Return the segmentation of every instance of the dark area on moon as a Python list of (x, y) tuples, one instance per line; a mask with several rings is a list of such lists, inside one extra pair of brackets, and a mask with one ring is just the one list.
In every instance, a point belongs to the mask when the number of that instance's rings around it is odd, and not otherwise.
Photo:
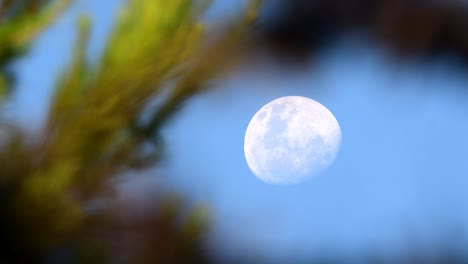
[[(271, 114), (263, 141), (264, 148), (275, 153), (270, 153), (269, 168), (276, 173), (271, 177), (278, 178), (286, 178), (291, 179), (291, 182), (295, 182), (305, 175), (318, 172), (318, 168), (314, 167), (310, 168), (304, 167), (304, 164), (313, 164), (317, 162), (317, 156), (325, 156), (318, 164), (322, 164), (330, 160), (330, 154), (325, 154), (324, 149), (325, 143), (322, 137), (316, 135), (304, 146), (299, 145), (289, 141), (285, 134), (288, 128), (288, 118), (295, 115), (298, 111), (296, 106), (291, 102), (274, 103), (271, 107)], [(267, 114), (265, 110), (257, 116), (260, 120), (264, 119)], [(295, 169), (291, 173), (291, 168)]]

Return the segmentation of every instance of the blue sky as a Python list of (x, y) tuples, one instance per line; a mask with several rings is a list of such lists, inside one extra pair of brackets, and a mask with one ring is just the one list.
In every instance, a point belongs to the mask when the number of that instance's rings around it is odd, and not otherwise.
[[(358, 36), (345, 36), (342, 40), (311, 59), (309, 64), (301, 69), (292, 70), (272, 59), (257, 61), (224, 78), (212, 82), (212, 90), (192, 98), (164, 130), (168, 150), (166, 160), (157, 168), (141, 176), (134, 185), (149, 192), (161, 182), (183, 192), (197, 203), (205, 203), (211, 208), (214, 224), (209, 240), (226, 253), (247, 255), (252, 254), (274, 258), (316, 254), (336, 250), (343, 254), (358, 255), (376, 251), (389, 255), (408, 253), (412, 246), (428, 250), (439, 247), (452, 232), (465, 233), (464, 242), (468, 243), (468, 129), (466, 102), (468, 95), (459, 91), (468, 87), (468, 76), (448, 58), (425, 64), (415, 61), (398, 64), (382, 51)], [(251, 118), (264, 104), (280, 96), (299, 95), (309, 97), (323, 104), (335, 115), (342, 129), (342, 145), (335, 164), (316, 178), (297, 186), (273, 186), (260, 181), (251, 173), (244, 159), (243, 146), (244, 133)], [(29, 55), (15, 65), (19, 75), (18, 89), (9, 113), (29, 128), (36, 129), (41, 125), (56, 76), (67, 62), (75, 31), (76, 15), (87, 11), (94, 19), (90, 57), (96, 56), (103, 45), (119, 2), (82, 0), (40, 37)], [(231, 13), (240, 2), (225, 0), (216, 3), (208, 18), (214, 20), (224, 12)]]
[[(216, 85), (221, 88), (194, 98), (167, 129), (166, 134), (170, 151), (167, 164), (175, 185), (214, 206), (222, 241), (231, 241), (235, 250), (258, 250), (267, 256), (272, 253), (288, 255), (293, 251), (303, 254), (337, 249), (346, 252), (365, 252), (374, 249), (387, 254), (405, 253), (406, 248), (417, 242), (423, 247), (438, 246), (446, 232), (452, 232), (456, 225), (467, 222), (467, 210), (468, 164), (466, 160), (468, 152), (467, 125), (464, 121), (467, 111), (462, 105), (466, 97), (455, 92), (467, 81), (462, 72), (447, 65), (443, 61), (424, 67), (406, 65), (397, 68), (369, 46), (349, 48), (345, 40), (343, 46), (332, 47), (302, 73), (288, 72), (277, 65), (255, 65), (229, 80), (220, 80)], [(312, 98), (322, 103), (332, 111), (340, 123), (343, 135), (341, 151), (334, 165), (320, 176), (304, 184), (291, 187), (281, 187), (268, 185), (256, 179), (246, 165), (243, 154), (243, 137), (250, 118), (265, 103), (284, 95), (300, 95)]]

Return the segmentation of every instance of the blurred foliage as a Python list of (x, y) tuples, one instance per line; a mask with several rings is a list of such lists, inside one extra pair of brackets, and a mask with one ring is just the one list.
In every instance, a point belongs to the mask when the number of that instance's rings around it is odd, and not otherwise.
[(24, 52), (40, 32), (56, 18), (69, 4), (69, 0), (56, 1), (44, 0), (31, 1), (25, 0), (4, 0), (0, 2), (0, 101), (9, 91), (9, 84), (12, 80), (12, 75), (8, 67), (12, 60)]
[[(254, 21), (259, 1), (252, 1), (243, 15), (212, 41), (205, 41), (207, 34), (199, 19), (210, 3), (205, 1), (177, 0), (128, 0), (118, 17), (101, 57), (91, 64), (86, 57), (92, 23), (88, 17), (82, 17), (77, 24), (78, 32), (72, 60), (57, 82), (56, 91), (51, 102), (46, 123), (40, 134), (31, 136), (9, 124), (0, 125), (1, 134), (0, 143), (0, 263), (178, 263), (205, 262), (201, 239), (207, 227), (208, 219), (206, 209), (184, 209), (184, 204), (180, 199), (164, 198), (142, 214), (135, 216), (130, 213), (132, 206), (117, 202), (112, 179), (122, 174), (151, 166), (158, 162), (162, 154), (162, 142), (158, 135), (160, 128), (181, 106), (186, 99), (208, 87), (203, 84), (230, 63), (230, 58), (249, 25)], [(67, 5), (68, 1), (8, 1), (0, 1), (0, 95), (6, 95), (13, 85), (10, 64), (22, 54), (40, 32), (56, 18)]]
[(414, 58), (431, 59), (442, 56), (451, 55), (464, 66), (468, 65), (468, 8), (466, 1), (448, 0), (435, 0), (431, 1), (421, 0), (318, 0), (311, 1), (303, 0), (276, 0), (269, 2), (273, 9), (267, 23), (261, 24), (259, 34), (263, 48), (267, 47), (277, 55), (281, 55), (296, 62), (303, 63), (309, 52), (314, 53), (328, 47), (338, 40), (345, 34), (352, 34), (366, 41), (370, 40), (377, 43), (397, 58), (410, 59)]
[[(87, 57), (92, 20), (84, 16), (77, 22), (77, 36), (72, 59), (57, 81), (55, 92), (48, 108), (48, 116), (41, 133), (32, 136), (1, 119), (0, 124), (0, 263), (204, 263), (210, 260), (203, 243), (203, 237), (209, 226), (209, 214), (207, 208), (190, 206), (178, 195), (165, 195), (143, 210), (118, 199), (114, 182), (119, 176), (155, 165), (163, 156), (163, 142), (159, 135), (160, 129), (183, 105), (188, 98), (209, 88), (205, 83), (234, 62), (241, 44), (258, 14), (259, 0), (252, 0), (243, 13), (220, 33), (210, 35), (198, 19), (210, 5), (209, 1), (181, 0), (127, 0), (117, 18), (112, 32), (100, 57), (89, 61)], [(372, 16), (365, 12), (366, 0), (359, 4), (336, 5), (325, 3), (316, 8), (313, 4), (323, 1), (291, 1), (282, 19), (265, 33), (272, 44), (296, 50), (301, 47), (320, 41), (336, 28), (378, 20), (378, 31), (398, 41), (400, 37), (413, 43), (421, 43), (399, 33), (399, 29), (418, 30), (405, 27), (407, 23), (395, 28), (385, 18), (392, 18), (390, 8), (381, 9), (372, 4)], [(0, 0), (0, 101), (6, 100), (14, 87), (14, 74), (10, 65), (23, 54), (41, 32), (57, 18), (70, 3), (66, 0)], [(449, 35), (462, 51), (466, 51), (466, 38), (456, 38), (459, 29), (453, 29)], [(449, 256), (436, 263), (464, 263), (462, 257), (454, 258)], [(423, 12), (400, 4), (411, 20), (413, 12)], [(328, 259), (309, 263), (344, 263)], [(364, 12), (343, 12), (343, 6), (351, 6), (352, 10)], [(429, 28), (421, 34), (423, 40), (430, 39), (428, 33)], [(400, 263), (423, 263), (427, 260), (412, 260)], [(460, 30), (466, 24), (453, 19)], [(386, 262), (378, 259), (369, 263)], [(443, 23), (443, 18), (433, 23)], [(420, 35), (407, 33), (416, 38)]]

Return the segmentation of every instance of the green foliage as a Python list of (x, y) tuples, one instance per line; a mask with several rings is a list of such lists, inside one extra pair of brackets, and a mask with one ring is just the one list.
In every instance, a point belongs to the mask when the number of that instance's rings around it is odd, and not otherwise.
[[(99, 263), (109, 261), (116, 256), (125, 256), (129, 263), (163, 263), (200, 261), (198, 245), (208, 225), (208, 214), (206, 208), (194, 208), (186, 215), (181, 215), (182, 202), (162, 199), (159, 209), (149, 210), (142, 219), (128, 217), (127, 206), (114, 206), (112, 179), (124, 173), (156, 164), (162, 154), (162, 141), (158, 135), (159, 129), (180, 107), (189, 97), (207, 88), (205, 82), (219, 72), (229, 62), (247, 27), (254, 19), (257, 1), (252, 2), (246, 13), (230, 30), (209, 43), (203, 40), (207, 34), (198, 20), (209, 2), (185, 0), (158, 1), (152, 0), (128, 0), (120, 13), (101, 57), (92, 63), (87, 60), (88, 42), (92, 24), (89, 18), (83, 16), (77, 24), (78, 32), (72, 60), (57, 82), (57, 86), (49, 108), (48, 118), (41, 133), (32, 137), (14, 129), (8, 131), (4, 140), (0, 138), (0, 240), (8, 245), (0, 256), (0, 261), (35, 262), (65, 251), (78, 263)], [(0, 99), (12, 85), (7, 79), (9, 63), (28, 46), (38, 33), (58, 15), (68, 1), (1, 1), (0, 6), (0, 81)], [(128, 232), (137, 236), (139, 248), (121, 248), (106, 240), (111, 236), (113, 241), (133, 241)], [(112, 204), (89, 211), (98, 203)], [(150, 103), (156, 100), (161, 102), (157, 107)], [(178, 257), (179, 253), (186, 257)]]
[(69, 3), (71, 1), (65, 0), (61, 0), (48, 5), (48, 1), (4, 1), (0, 2), (0, 12), (1, 16), (0, 21), (0, 58), (5, 62), (4, 58), (19, 52), (28, 46), (41, 31), (57, 17)]
[(8, 91), (8, 83), (6, 77), (2, 75), (0, 75), (0, 102), (4, 99)]
[(27, 48), (43, 29), (47, 27), (64, 9), (69, 4), (70, 0), (50, 1), (27, 1), (25, 0), (21, 1), (5, 0), (0, 2), (0, 101), (10, 90), (11, 74), (8, 67), (12, 60), (23, 53)]

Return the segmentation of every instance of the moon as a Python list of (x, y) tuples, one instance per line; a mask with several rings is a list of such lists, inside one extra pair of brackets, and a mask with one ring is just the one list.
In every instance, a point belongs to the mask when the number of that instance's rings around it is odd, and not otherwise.
[(333, 163), (339, 150), (341, 142), (341, 129), (334, 115), (323, 105), (311, 99), (300, 96), (286, 96), (274, 100), (264, 106), (253, 116), (246, 130), (244, 145), (245, 158), (250, 169), (259, 179), (272, 184), (293, 184), (301, 182), (322, 171)]

